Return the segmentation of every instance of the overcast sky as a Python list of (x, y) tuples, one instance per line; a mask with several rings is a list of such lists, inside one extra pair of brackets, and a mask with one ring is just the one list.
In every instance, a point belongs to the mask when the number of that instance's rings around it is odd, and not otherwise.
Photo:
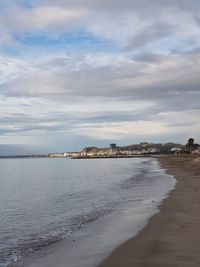
[(200, 143), (200, 0), (194, 0), (79, 0), (1, 0), (0, 11), (0, 154), (80, 150), (82, 147), (91, 145), (106, 146), (111, 142), (115, 142), (120, 145), (134, 143), (143, 141), (166, 142), (170, 141), (184, 143), (190, 137), (194, 137)]

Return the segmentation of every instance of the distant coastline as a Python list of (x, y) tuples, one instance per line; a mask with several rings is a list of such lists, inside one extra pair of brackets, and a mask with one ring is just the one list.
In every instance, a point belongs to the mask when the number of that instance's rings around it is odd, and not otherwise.
[(140, 157), (158, 155), (181, 154), (200, 154), (200, 145), (194, 143), (194, 139), (191, 137), (186, 145), (174, 143), (173, 142), (165, 143), (154, 143), (142, 142), (138, 144), (132, 144), (124, 146), (118, 146), (114, 143), (111, 143), (109, 147), (104, 147), (100, 148), (95, 146), (83, 148), (81, 151), (77, 152), (78, 151), (72, 152), (57, 152), (51, 153), (45, 154), (47, 153), (28, 155), (4, 155), (0, 156), (0, 160), (2, 158), (61, 158), (84, 159), (91, 159), (91, 158), (95, 159), (110, 158), (125, 158)]
[(49, 156), (46, 155), (12, 155), (8, 156), (0, 156), (0, 159), (8, 159), (23, 158), (45, 158)]

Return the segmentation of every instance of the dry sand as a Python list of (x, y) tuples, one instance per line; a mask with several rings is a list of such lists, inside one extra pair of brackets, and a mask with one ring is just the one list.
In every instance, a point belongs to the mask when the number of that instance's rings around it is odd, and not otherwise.
[(200, 159), (193, 156), (167, 156), (165, 157), (160, 157), (159, 160), (162, 166), (168, 170), (168, 173), (174, 175), (178, 182), (175, 189), (171, 192), (169, 197), (163, 203), (160, 208), (161, 212), (151, 218), (147, 226), (135, 237), (129, 240), (123, 244), (112, 253), (110, 257), (100, 264), (99, 267), (161, 267), (200, 267)]

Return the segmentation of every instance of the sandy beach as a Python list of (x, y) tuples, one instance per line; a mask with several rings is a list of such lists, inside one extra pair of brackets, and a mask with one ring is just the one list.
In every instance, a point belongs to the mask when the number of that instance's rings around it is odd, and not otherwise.
[(156, 267), (160, 266), (165, 267), (200, 267), (200, 158), (193, 156), (168, 156), (158, 158), (162, 167), (167, 169), (167, 172), (175, 177), (177, 181), (176, 187), (170, 194), (168, 198), (164, 201), (160, 207), (160, 213), (159, 213), (152, 217), (147, 225), (138, 235), (124, 243), (119, 247), (104, 261), (98, 267), (151, 267)]

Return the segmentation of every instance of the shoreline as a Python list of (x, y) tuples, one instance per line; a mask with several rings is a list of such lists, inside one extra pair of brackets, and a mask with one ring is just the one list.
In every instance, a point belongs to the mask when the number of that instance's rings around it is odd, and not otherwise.
[[(136, 236), (138, 232), (142, 230), (148, 223), (149, 219), (155, 214), (159, 212), (158, 206), (166, 198), (168, 193), (174, 185), (174, 179), (165, 174), (165, 170), (161, 167), (156, 159), (142, 161), (145, 168), (140, 174), (142, 179), (142, 175), (148, 175), (150, 179), (154, 176), (155, 181), (153, 187), (148, 187), (150, 191), (145, 193), (146, 199), (139, 204), (139, 203), (121, 208), (87, 225), (82, 229), (80, 229), (74, 233), (66, 240), (50, 245), (23, 258), (11, 266), (41, 267), (48, 266), (56, 266), (63, 267), (67, 262), (67, 266), (79, 266), (92, 267), (96, 266), (109, 256), (113, 250), (130, 238), (130, 234), (131, 232), (131, 237)], [(168, 179), (162, 181), (161, 177), (165, 177)], [(134, 190), (130, 189), (133, 195)], [(146, 163), (149, 162), (150, 166)], [(74, 242), (75, 239), (78, 242)], [(135, 198), (140, 198), (139, 196)]]
[(174, 176), (177, 181), (176, 187), (169, 194), (168, 198), (165, 199), (159, 208), (160, 212), (152, 217), (147, 224), (138, 234), (121, 245), (105, 260), (97, 267), (156, 267), (160, 266), (165, 267), (200, 267), (200, 231), (199, 233), (200, 221), (199, 205), (200, 201), (200, 159), (195, 156), (166, 156), (164, 157), (157, 157), (161, 167), (166, 169), (166, 173)]

